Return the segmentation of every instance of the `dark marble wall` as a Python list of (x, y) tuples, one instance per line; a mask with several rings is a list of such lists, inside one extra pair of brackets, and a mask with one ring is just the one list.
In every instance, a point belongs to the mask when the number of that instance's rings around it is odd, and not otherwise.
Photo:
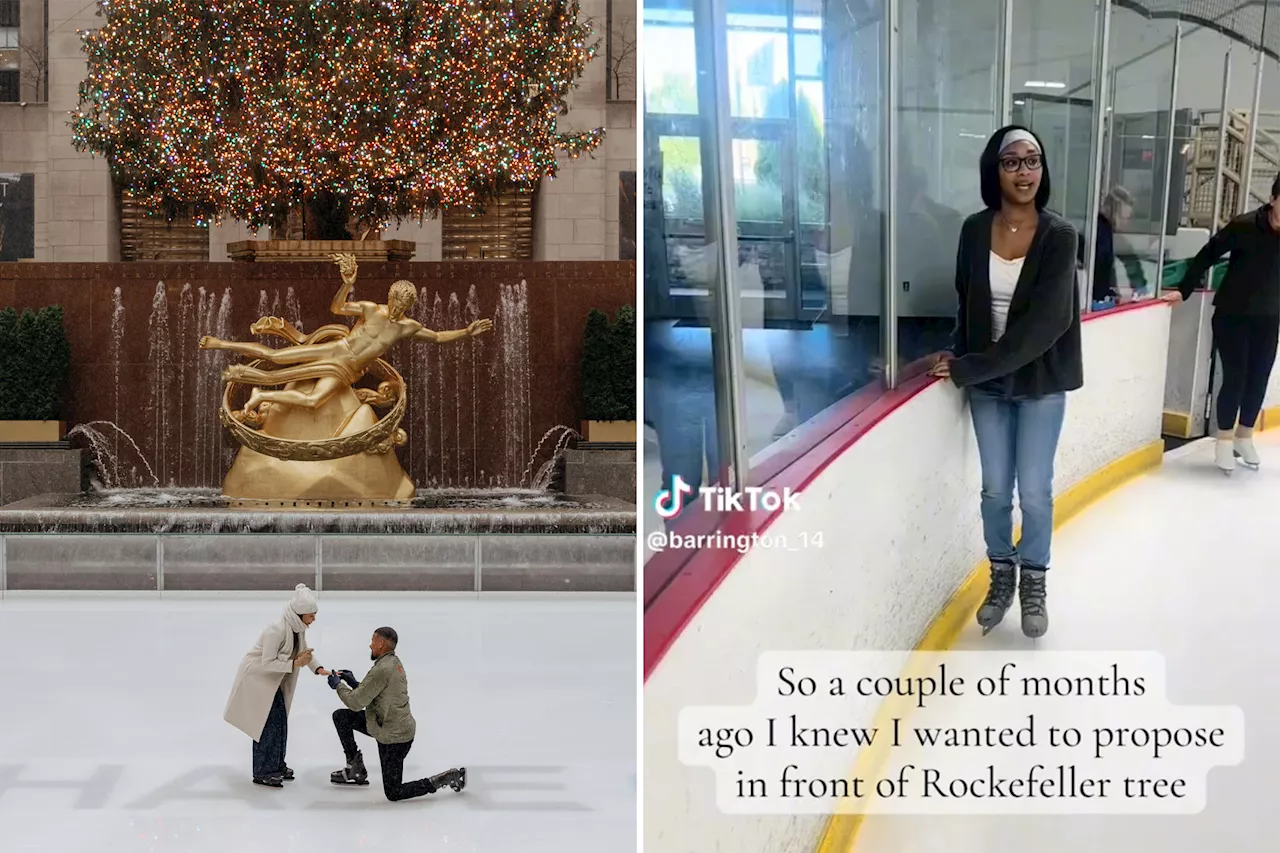
[(636, 230), (636, 171), (625, 171), (619, 173), (619, 259), (624, 260), (633, 260), (637, 259)]
[[(97, 428), (117, 459), (107, 473), (117, 485), (217, 486), (238, 449), (218, 422), (215, 410), (223, 388), (218, 375), (230, 356), (197, 349), (200, 333), (224, 333), (237, 340), (253, 340), (248, 327), (264, 313), (300, 322), (305, 332), (340, 320), (327, 310), (341, 279), (329, 264), (179, 263), (88, 264), (24, 264), (0, 265), (0, 305), (21, 308), (60, 304), (64, 308), (73, 361), (66, 421), (71, 425), (111, 420), (128, 436), (100, 423)], [(609, 313), (636, 302), (635, 262), (477, 262), (361, 264), (353, 298), (384, 301), (389, 284), (403, 278), (419, 287), (419, 302), (411, 313), (431, 329), (458, 328), (477, 316), (495, 319), (494, 333), (444, 346), (404, 342), (387, 358), (403, 374), (410, 389), (409, 411), (402, 425), (410, 439), (398, 452), (407, 471), (420, 486), (520, 486), (528, 481), (529, 462), (545, 432), (558, 425), (578, 427), (581, 337), (587, 313), (594, 307)], [(535, 471), (549, 456), (555, 439), (547, 439), (531, 468)], [(119, 305), (121, 338), (113, 340), (113, 318)], [(278, 347), (279, 338), (262, 341)], [(75, 445), (89, 446), (79, 435)]]

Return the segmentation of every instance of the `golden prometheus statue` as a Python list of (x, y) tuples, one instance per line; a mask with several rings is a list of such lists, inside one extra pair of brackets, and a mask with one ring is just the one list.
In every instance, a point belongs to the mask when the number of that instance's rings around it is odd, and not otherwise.
[[(491, 331), (492, 321), (480, 318), (461, 330), (438, 332), (427, 329), (406, 315), (417, 299), (414, 284), (402, 280), (390, 285), (387, 304), (348, 300), (356, 282), (357, 264), (353, 254), (333, 255), (343, 281), (330, 306), (334, 315), (358, 318), (352, 328), (342, 324), (325, 325), (307, 336), (279, 317), (262, 317), (250, 327), (251, 334), (281, 337), (289, 344), (280, 348), (203, 336), (198, 345), (203, 349), (224, 350), (252, 358), (253, 362), (228, 366), (222, 376), (226, 383), (219, 411), (220, 419), (242, 447), (223, 484), (223, 494), (235, 500), (279, 504), (376, 503), (411, 499), (417, 491), (392, 450), (408, 438), (400, 425), (407, 406), (405, 380), (382, 356), (403, 339), (442, 344)], [(251, 386), (247, 402), (237, 409), (231, 401), (236, 386)], [(377, 389), (355, 387), (367, 374), (380, 381)], [(379, 418), (374, 408), (388, 410)]]

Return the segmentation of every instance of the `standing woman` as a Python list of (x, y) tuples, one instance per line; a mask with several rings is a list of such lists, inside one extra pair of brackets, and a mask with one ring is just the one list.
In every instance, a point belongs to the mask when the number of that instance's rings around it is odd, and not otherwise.
[(1265, 397), (1280, 338), (1280, 175), (1273, 182), (1270, 202), (1231, 220), (1226, 226), (1215, 232), (1189, 265), (1178, 289), (1163, 297), (1170, 302), (1180, 302), (1190, 297), (1206, 273), (1225, 253), (1231, 253), (1227, 271), (1214, 298), (1212, 324), (1214, 346), (1222, 366), (1222, 383), (1217, 397), (1215, 463), (1226, 474), (1233, 472), (1237, 455), (1248, 468), (1257, 469), (1261, 463), (1251, 437)]
[[(1041, 141), (1026, 128), (1011, 125), (994, 133), (980, 159), (981, 193), (986, 209), (969, 216), (962, 227), (955, 275), (959, 306), (953, 351), (941, 354), (931, 372), (967, 389), (982, 471), (981, 514), (991, 576), (989, 592), (976, 617), (985, 634), (999, 624), (1019, 592), (1023, 634), (1036, 639), (1047, 632), (1046, 580), (1052, 539), (1054, 462), (1065, 411), (1065, 394), (1083, 385), (1079, 296), (1075, 278), (1077, 237), (1071, 224), (1045, 209), (1051, 191)], [(1015, 482), (1022, 516), (1022, 537), (1015, 548), (1012, 515)]]
[(329, 675), (314, 659), (312, 649), (306, 646), (305, 630), (315, 620), (318, 609), (314, 593), (304, 584), (299, 584), (281, 617), (263, 630), (256, 644), (243, 658), (224, 713), (225, 720), (251, 737), (253, 741), (253, 783), (280, 789), (285, 781), (294, 779), (294, 773), (285, 763), (287, 743), (287, 720), (299, 669), (305, 665), (318, 675)]

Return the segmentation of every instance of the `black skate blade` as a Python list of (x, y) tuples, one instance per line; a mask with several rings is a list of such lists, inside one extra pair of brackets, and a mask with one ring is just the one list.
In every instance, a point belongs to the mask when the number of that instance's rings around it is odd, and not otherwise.
[(982, 635), (986, 636), (997, 626), (993, 625), (988, 626), (982, 626)]

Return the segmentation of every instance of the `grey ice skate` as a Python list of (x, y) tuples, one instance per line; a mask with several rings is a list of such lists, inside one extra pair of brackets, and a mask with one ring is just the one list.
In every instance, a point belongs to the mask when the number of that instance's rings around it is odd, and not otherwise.
[(1002, 561), (991, 561), (990, 584), (986, 598), (976, 614), (984, 636), (1000, 624), (1012, 604), (1016, 586), (1015, 567), (1013, 563)]
[(1022, 615), (1022, 631), (1028, 638), (1037, 639), (1045, 635), (1048, 628), (1048, 614), (1046, 604), (1046, 570), (1022, 568), (1018, 591)]
[(357, 751), (354, 757), (349, 760), (344, 768), (331, 773), (331, 782), (337, 785), (368, 785), (368, 775), (363, 760), (362, 753)]

